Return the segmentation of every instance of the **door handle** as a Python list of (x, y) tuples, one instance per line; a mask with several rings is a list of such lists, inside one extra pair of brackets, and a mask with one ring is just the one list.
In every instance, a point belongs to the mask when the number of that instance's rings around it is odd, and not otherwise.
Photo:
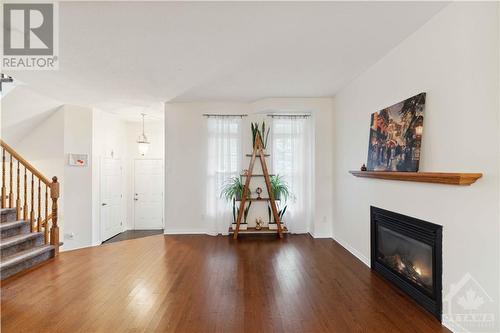
[(134, 201), (138, 201), (138, 198), (134, 198)]
[(106, 206), (108, 204), (106, 203), (102, 203), (102, 206)]

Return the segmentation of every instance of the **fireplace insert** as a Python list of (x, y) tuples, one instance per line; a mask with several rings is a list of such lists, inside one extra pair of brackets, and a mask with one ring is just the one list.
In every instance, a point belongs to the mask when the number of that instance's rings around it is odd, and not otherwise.
[(371, 206), (371, 268), (387, 279), (441, 321), (442, 307), (442, 226)]

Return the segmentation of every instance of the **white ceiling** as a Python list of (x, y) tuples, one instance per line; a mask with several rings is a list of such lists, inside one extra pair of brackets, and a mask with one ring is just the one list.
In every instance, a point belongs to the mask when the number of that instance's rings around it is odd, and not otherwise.
[(217, 3), (203, 2), (62, 2), (59, 9), (60, 25), (60, 71), (37, 71), (9, 72), (13, 76), (22, 81), (33, 91), (63, 103), (86, 105), (134, 117), (145, 110), (149, 113), (161, 113), (163, 101), (252, 101), (267, 97), (300, 97), (331, 96), (387, 53), (444, 7), (445, 3), (427, 2), (272, 2), (221, 2)]

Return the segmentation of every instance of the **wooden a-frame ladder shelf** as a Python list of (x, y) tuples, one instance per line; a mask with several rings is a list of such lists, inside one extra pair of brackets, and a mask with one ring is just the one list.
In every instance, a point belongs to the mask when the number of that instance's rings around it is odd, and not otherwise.
[[(283, 238), (283, 234), (287, 232), (286, 228), (282, 224), (278, 212), (271, 184), (270, 177), (265, 158), (270, 155), (264, 154), (263, 145), (260, 136), (257, 135), (254, 142), (253, 153), (246, 156), (251, 156), (251, 158), (247, 174), (241, 176), (245, 176), (245, 184), (242, 193), (248, 193), (251, 179), (255, 176), (264, 177), (265, 182), (268, 193), (268, 198), (249, 198), (245, 195), (242, 195), (236, 222), (236, 229), (229, 228), (229, 232), (233, 234), (233, 238), (237, 239), (239, 234), (264, 234), (277, 233), (280, 238)], [(268, 202), (271, 207), (272, 213), (277, 225), (277, 230), (271, 230), (267, 227), (257, 230), (254, 228), (249, 228), (246, 230), (240, 230), (240, 226), (245, 208), (246, 201), (251, 201), (255, 202), (257, 201)], [(253, 175), (253, 170), (255, 162), (258, 158), (262, 167), (262, 174), (257, 175)]]

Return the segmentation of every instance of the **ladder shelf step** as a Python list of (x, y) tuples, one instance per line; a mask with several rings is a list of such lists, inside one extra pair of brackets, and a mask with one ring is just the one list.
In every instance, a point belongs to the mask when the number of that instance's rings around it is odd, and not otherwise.
[[(260, 201), (264, 202), (272, 200), (269, 198), (247, 198), (246, 201)], [(237, 199), (234, 201), (241, 201), (241, 199)], [(275, 201), (280, 201), (280, 199), (275, 199)]]
[[(255, 227), (250, 227), (246, 230), (239, 230), (238, 234), (277, 234), (278, 232), (278, 230), (272, 230), (267, 227), (263, 227), (259, 230), (255, 229)], [(229, 227), (229, 231), (228, 229), (229, 234), (234, 234), (234, 229), (233, 231), (232, 227)], [(288, 231), (286, 227), (283, 227), (282, 233), (287, 233)]]

